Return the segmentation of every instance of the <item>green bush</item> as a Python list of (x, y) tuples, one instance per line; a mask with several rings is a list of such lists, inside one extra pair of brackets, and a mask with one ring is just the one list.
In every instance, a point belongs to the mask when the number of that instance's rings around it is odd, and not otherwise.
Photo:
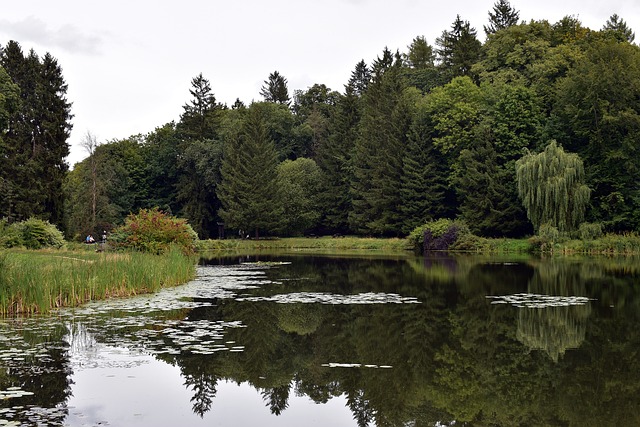
[(111, 245), (117, 249), (130, 249), (138, 251), (159, 254), (165, 253), (172, 245), (176, 245), (186, 254), (191, 254), (195, 252), (198, 236), (190, 225), (183, 219), (175, 218), (155, 208), (153, 209), (142, 209), (136, 214), (131, 214), (125, 219), (125, 224), (115, 229), (108, 239)]
[(579, 227), (578, 233), (581, 240), (586, 241), (598, 239), (603, 236), (603, 228), (601, 223), (582, 223)]
[(542, 224), (539, 229), (538, 234), (530, 238), (529, 242), (535, 251), (540, 252), (553, 252), (553, 248), (555, 244), (559, 241), (560, 237), (560, 232), (556, 227), (549, 224)]
[[(408, 239), (415, 250), (422, 251), (426, 249), (431, 250), (440, 250), (455, 249), (456, 242), (459, 238), (472, 234), (464, 221), (448, 219), (439, 219), (430, 221), (423, 225), (417, 227), (409, 234)], [(429, 242), (425, 243), (427, 235)], [(429, 245), (429, 249), (424, 247)]]
[(9, 225), (8, 225), (4, 219), (0, 225), (0, 245), (7, 248), (24, 246), (29, 249), (39, 249), (49, 247), (61, 248), (65, 243), (63, 234), (58, 230), (56, 226), (46, 221), (35, 218), (30, 219)]

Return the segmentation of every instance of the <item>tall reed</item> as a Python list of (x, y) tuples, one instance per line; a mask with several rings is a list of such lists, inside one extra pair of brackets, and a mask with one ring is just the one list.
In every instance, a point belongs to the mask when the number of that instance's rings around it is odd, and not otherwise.
[(66, 306), (76, 306), (89, 301), (114, 297), (121, 297), (156, 291), (165, 286), (171, 286), (187, 282), (195, 277), (195, 260), (182, 254), (179, 249), (173, 249), (162, 255), (155, 255), (137, 252), (123, 253), (103, 253), (93, 254), (85, 252), (19, 252), (9, 251), (0, 256), (2, 271), (0, 275), (0, 315), (45, 313), (54, 308)]

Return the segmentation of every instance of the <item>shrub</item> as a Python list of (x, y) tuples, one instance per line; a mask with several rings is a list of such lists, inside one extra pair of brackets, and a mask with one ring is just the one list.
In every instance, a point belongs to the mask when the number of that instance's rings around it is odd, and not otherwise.
[(409, 234), (409, 239), (416, 250), (429, 251), (454, 249), (456, 242), (460, 236), (471, 235), (467, 225), (463, 221), (447, 219), (438, 219), (417, 227)]
[(603, 228), (601, 223), (582, 223), (579, 227), (578, 233), (581, 240), (585, 241), (598, 239), (603, 236)]
[(558, 229), (554, 226), (547, 223), (540, 226), (538, 234), (530, 238), (529, 242), (536, 251), (542, 252), (553, 251), (553, 247), (560, 237), (560, 233)]
[(183, 219), (175, 218), (155, 208), (153, 209), (142, 209), (136, 214), (131, 214), (125, 219), (125, 224), (114, 230), (109, 239), (112, 245), (117, 249), (128, 249), (157, 254), (165, 253), (172, 245), (176, 245), (186, 254), (194, 254), (198, 237), (192, 227)]
[(59, 248), (65, 245), (64, 235), (58, 230), (56, 226), (46, 221), (35, 218), (31, 218), (27, 220), (9, 225), (3, 219), (3, 223), (0, 227), (0, 246), (9, 247), (16, 247), (23, 246), (29, 249), (39, 249), (47, 247), (52, 247)]

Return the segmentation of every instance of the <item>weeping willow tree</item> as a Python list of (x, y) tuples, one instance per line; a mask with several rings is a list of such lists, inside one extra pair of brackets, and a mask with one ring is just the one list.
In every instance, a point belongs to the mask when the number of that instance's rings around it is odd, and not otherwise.
[(516, 173), (518, 193), (527, 212), (528, 217), (537, 231), (542, 224), (549, 224), (555, 227), (560, 231), (570, 231), (576, 229), (583, 219), (590, 196), (590, 190), (584, 183), (584, 172), (583, 163), (577, 154), (565, 153), (562, 147), (553, 139), (542, 152), (538, 154), (528, 153), (516, 162)]

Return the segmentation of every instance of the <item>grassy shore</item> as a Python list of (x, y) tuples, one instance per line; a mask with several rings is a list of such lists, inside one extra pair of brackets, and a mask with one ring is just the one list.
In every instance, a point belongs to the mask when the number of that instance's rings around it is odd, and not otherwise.
[(31, 251), (7, 250), (0, 253), (0, 315), (5, 316), (24, 314), (46, 313), (52, 309), (65, 306), (76, 306), (89, 301), (114, 297), (121, 297), (156, 291), (162, 287), (175, 285), (187, 282), (195, 276), (194, 259), (185, 256), (178, 250), (173, 250), (164, 255), (154, 255), (142, 253), (98, 253), (86, 250), (49, 250)]
[(255, 239), (240, 239), (208, 240), (200, 241), (198, 248), (201, 251), (230, 251), (241, 252), (251, 250), (288, 250), (321, 252), (326, 251), (336, 251), (359, 250), (386, 252), (404, 252), (412, 249), (407, 239), (395, 238), (340, 237), (295, 237), (293, 238)]

